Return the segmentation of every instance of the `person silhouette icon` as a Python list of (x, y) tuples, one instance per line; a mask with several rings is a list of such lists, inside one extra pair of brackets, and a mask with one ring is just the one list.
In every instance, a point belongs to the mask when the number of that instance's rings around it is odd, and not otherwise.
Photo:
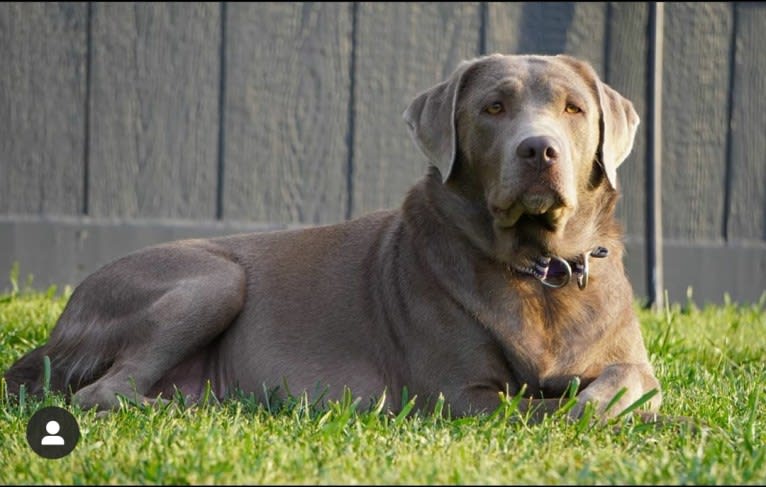
[(80, 438), (80, 431), (76, 419), (70, 412), (63, 408), (54, 406), (47, 406), (35, 412), (27, 423), (26, 437), (29, 447), (37, 454), (46, 459), (56, 459), (66, 456), (74, 450)]
[(54, 420), (50, 420), (52, 421), (48, 421), (45, 428), (48, 434), (41, 439), (41, 445), (65, 445), (65, 441), (63, 437), (56, 434), (60, 431), (60, 426), (58, 422)]

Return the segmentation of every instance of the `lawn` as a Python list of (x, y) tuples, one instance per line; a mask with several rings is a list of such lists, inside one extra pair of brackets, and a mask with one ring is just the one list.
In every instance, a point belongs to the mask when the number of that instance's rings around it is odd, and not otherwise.
[[(695, 433), (685, 426), (649, 426), (624, 419), (609, 425), (587, 422), (571, 423), (558, 416), (547, 417), (541, 424), (528, 424), (509, 400), (493, 414), (457, 420), (426, 413), (403, 417), (357, 407), (350, 397), (323, 410), (299, 400), (272, 411), (245, 397), (202, 406), (185, 406), (179, 400), (167, 407), (126, 407), (103, 418), (68, 406), (57, 394), (40, 401), (9, 402), (4, 384), (0, 384), (0, 484), (316, 484), (763, 484), (766, 480), (766, 409), (763, 404), (766, 399), (766, 296), (758, 304), (695, 307), (691, 302), (657, 313), (639, 310), (646, 343), (664, 390), (663, 414), (693, 417), (707, 425)], [(14, 281), (15, 291), (0, 295), (0, 369), (4, 370), (22, 353), (43, 342), (70, 294), (70, 290), (41, 292), (20, 291)], [(25, 441), (26, 423), (34, 411), (45, 405), (65, 406), (77, 417), (82, 435), (76, 449), (64, 458), (49, 461), (34, 454)]]

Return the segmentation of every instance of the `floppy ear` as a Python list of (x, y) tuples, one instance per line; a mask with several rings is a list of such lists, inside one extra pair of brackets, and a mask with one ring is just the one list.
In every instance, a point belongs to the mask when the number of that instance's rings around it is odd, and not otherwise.
[(597, 161), (602, 168), (612, 189), (618, 188), (616, 171), (629, 154), (632, 149), (636, 133), (640, 120), (631, 102), (601, 80), (590, 64), (567, 55), (556, 55), (557, 58), (567, 63), (588, 80), (595, 85), (599, 106), (599, 125), (600, 131), (597, 152)]
[(444, 183), (448, 180), (452, 171), (457, 148), (455, 120), (455, 114), (459, 90), (463, 75), (472, 61), (464, 61), (448, 79), (417, 95), (404, 112), (403, 116), (407, 124), (412, 138), (431, 163), (437, 167), (442, 175)]
[(631, 102), (596, 77), (596, 82), (600, 108), (600, 139), (597, 154), (598, 160), (601, 165), (612, 188), (617, 189), (617, 169), (627, 157), (632, 149), (636, 133), (640, 120)]

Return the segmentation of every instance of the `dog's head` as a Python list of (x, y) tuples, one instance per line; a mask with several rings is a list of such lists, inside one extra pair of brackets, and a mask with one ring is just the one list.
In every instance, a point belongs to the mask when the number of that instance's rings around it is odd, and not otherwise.
[(614, 192), (617, 188), (616, 170), (631, 150), (639, 120), (631, 102), (601, 81), (589, 64), (568, 56), (506, 55), (494, 54), (463, 62), (447, 80), (418, 95), (404, 112), (404, 117), (419, 148), (441, 172), (444, 182), (458, 188), (465, 188), (482, 198), (492, 219), (494, 232), (537, 242), (548, 249), (562, 236), (568, 223), (583, 205), (587, 205), (588, 193), (600, 187), (601, 191)]

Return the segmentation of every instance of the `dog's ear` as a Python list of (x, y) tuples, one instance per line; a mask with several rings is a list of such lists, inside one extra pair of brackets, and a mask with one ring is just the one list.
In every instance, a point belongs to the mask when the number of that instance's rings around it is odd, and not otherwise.
[(567, 55), (556, 55), (557, 58), (567, 63), (589, 82), (595, 89), (599, 105), (599, 125), (600, 129), (599, 142), (597, 150), (597, 161), (602, 168), (610, 185), (614, 189), (618, 189), (617, 176), (617, 169), (627, 157), (632, 149), (637, 129), (640, 119), (631, 102), (601, 80), (590, 64)]
[(404, 112), (403, 116), (408, 126), (411, 137), (430, 162), (437, 167), (442, 175), (444, 183), (448, 180), (452, 171), (457, 149), (455, 113), (461, 84), (466, 71), (473, 61), (463, 61), (448, 79), (417, 95)]
[(596, 78), (596, 82), (600, 108), (600, 139), (597, 154), (598, 160), (601, 165), (612, 188), (617, 189), (617, 169), (631, 152), (640, 120), (631, 102), (609, 86)]

